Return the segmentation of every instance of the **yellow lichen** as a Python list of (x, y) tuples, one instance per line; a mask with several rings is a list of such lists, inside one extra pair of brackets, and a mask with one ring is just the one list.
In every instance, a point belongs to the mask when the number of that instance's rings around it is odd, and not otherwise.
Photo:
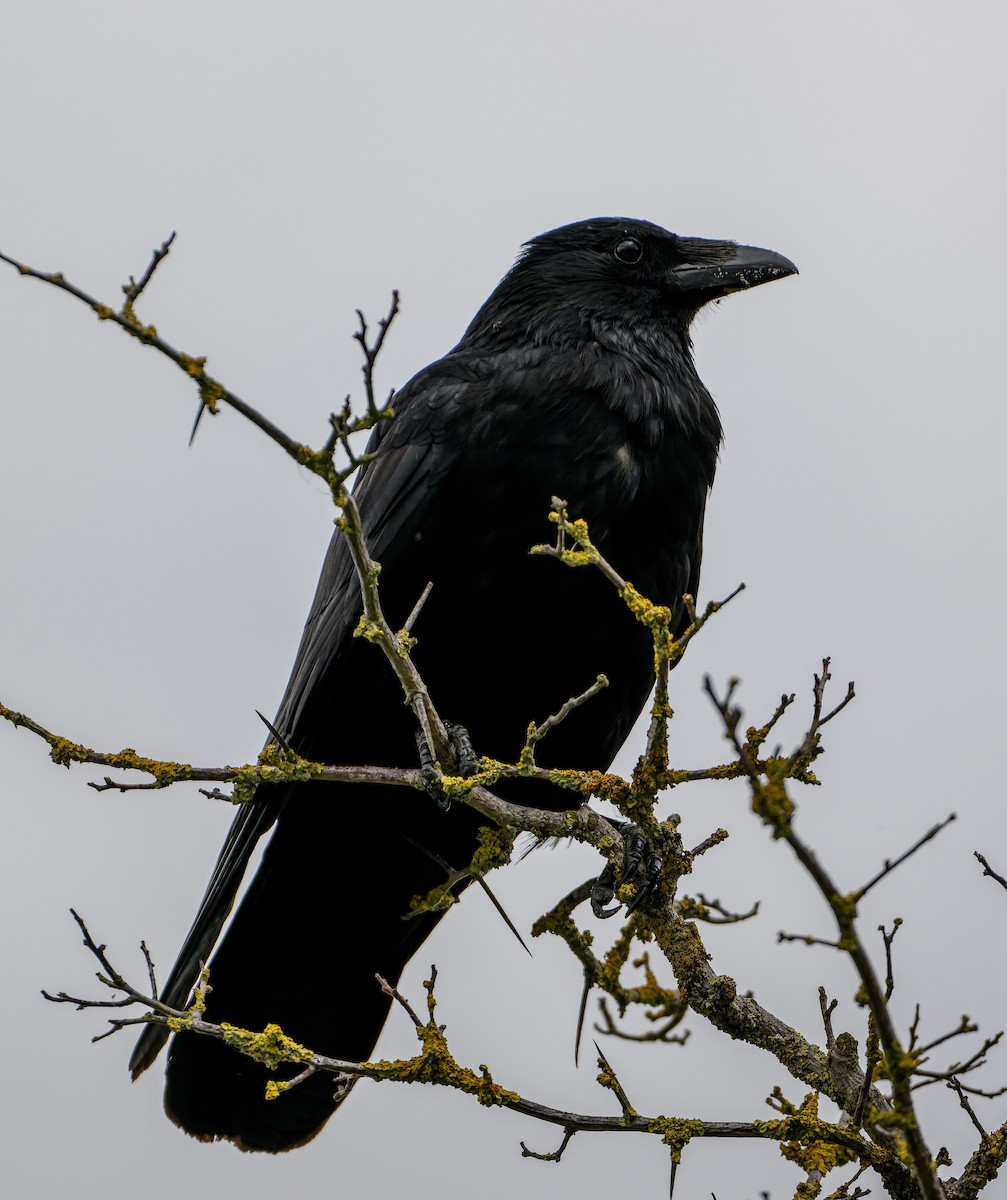
[(267, 1024), (261, 1032), (257, 1033), (225, 1023), (221, 1023), (225, 1043), (270, 1069), (275, 1069), (282, 1064), (295, 1063), (304, 1064), (311, 1060), (313, 1053), (283, 1033), (282, 1029), (276, 1024)]
[(680, 1163), (682, 1150), (693, 1137), (700, 1137), (704, 1135), (704, 1126), (701, 1120), (660, 1117), (649, 1122), (648, 1131), (661, 1135), (662, 1141), (671, 1148), (672, 1160), (676, 1163)]

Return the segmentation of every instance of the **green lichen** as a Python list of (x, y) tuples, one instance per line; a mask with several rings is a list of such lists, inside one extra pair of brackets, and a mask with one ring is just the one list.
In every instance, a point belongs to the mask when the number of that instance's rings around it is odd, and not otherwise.
[(623, 1123), (627, 1124), (640, 1115), (632, 1106), (626, 1105), (623, 1100), (621, 1086), (615, 1073), (604, 1057), (599, 1056), (598, 1060), (599, 1072), (596, 1078), (600, 1085), (616, 1094), (623, 1105)]
[(630, 784), (619, 776), (597, 771), (553, 770), (549, 772), (549, 781), (568, 790), (577, 791), (586, 797), (593, 796), (610, 802), (618, 806), (629, 797), (631, 789)]
[(480, 1104), (487, 1106), (505, 1106), (520, 1102), (520, 1095), (495, 1083), (487, 1066), (481, 1063), (478, 1073), (459, 1065), (449, 1050), (444, 1027), (436, 1024), (432, 979), (425, 983), (428, 995), (428, 1021), (417, 1027), (416, 1032), (422, 1047), (418, 1055), (410, 1060), (388, 1061), (384, 1060), (367, 1064), (375, 1077), (411, 1083), (427, 1083), (450, 1087), (475, 1096)]
[(462, 800), (478, 787), (491, 788), (499, 779), (505, 768), (505, 764), (489, 759), (480, 759), (480, 771), (472, 775), (466, 776), (441, 775), (438, 784), (443, 797), (448, 800)]
[(361, 638), (372, 643), (380, 643), (384, 637), (384, 632), (380, 624), (362, 614), (352, 634), (354, 638)]
[[(787, 1114), (778, 1120), (753, 1122), (754, 1127), (762, 1136), (779, 1142), (782, 1156), (798, 1165), (807, 1173), (817, 1171), (823, 1176), (836, 1167), (859, 1160), (869, 1149), (857, 1136), (838, 1126), (820, 1119), (818, 1115), (818, 1094), (813, 1092), (807, 1095), (799, 1108), (786, 1104)], [(818, 1193), (808, 1192), (809, 1197)]]
[(619, 595), (635, 618), (649, 630), (653, 636), (664, 644), (673, 640), (670, 635), (671, 611), (667, 606), (655, 604), (640, 593), (633, 584), (627, 582), (625, 587), (619, 590)]
[(857, 914), (857, 907), (860, 896), (856, 893), (848, 895), (834, 894), (828, 898), (839, 927), (840, 935), (836, 943), (841, 950), (852, 951), (857, 948), (858, 943), (854, 925)]
[(271, 742), (261, 752), (255, 765), (231, 768), (232, 802), (238, 804), (248, 803), (253, 798), (260, 783), (280, 784), (284, 783), (307, 782), (319, 776), (324, 771), (324, 764), (305, 759)]
[(216, 415), (219, 410), (220, 403), (226, 399), (226, 390), (216, 381), (205, 375), (199, 375), (199, 393), (203, 407), (209, 411), (211, 415)]
[(549, 515), (549, 521), (560, 526), (560, 538), (568, 534), (580, 549), (560, 548), (542, 545), (532, 546), (530, 554), (547, 554), (557, 557), (565, 564), (572, 567), (580, 567), (596, 565), (601, 561), (601, 555), (591, 542), (587, 524), (583, 519), (569, 521), (564, 510), (552, 510)]
[(671, 1148), (672, 1161), (680, 1164), (682, 1151), (692, 1138), (704, 1136), (705, 1129), (702, 1120), (660, 1117), (648, 1122), (648, 1131), (660, 1135), (663, 1142)]
[(485, 826), (480, 828), (477, 835), (479, 845), (472, 858), (469, 869), (473, 876), (482, 877), (494, 869), (509, 864), (517, 832), (508, 827), (493, 827)]
[(201, 969), (199, 978), (195, 987), (192, 1002), (182, 1016), (169, 1018), (166, 1023), (172, 1031), (179, 1032), (191, 1029), (195, 1018), (201, 1018), (206, 1011), (206, 998), (211, 989), (209, 982), (209, 969), (204, 965)]
[(287, 1036), (277, 1024), (267, 1024), (262, 1032), (257, 1033), (222, 1022), (220, 1027), (224, 1035), (224, 1042), (248, 1057), (272, 1070), (284, 1064), (307, 1064), (312, 1058), (314, 1053)]
[(515, 831), (505, 827), (493, 827), (485, 826), (480, 828), (477, 835), (478, 845), (466, 870), (432, 889), (424, 895), (415, 896), (411, 899), (408, 910), (410, 914), (447, 911), (457, 900), (449, 889), (466, 874), (474, 878), (480, 878), (495, 868), (509, 863), (516, 835)]
[(86, 762), (89, 755), (87, 748), (62, 737), (54, 737), (50, 743), (50, 757), (55, 764), (69, 767), (72, 762)]
[(411, 916), (431, 912), (445, 912), (455, 903), (455, 899), (450, 890), (450, 885), (446, 883), (433, 888), (424, 895), (417, 895), (412, 897), (409, 903), (407, 912)]
[(205, 356), (196, 357), (192, 357), (185, 354), (180, 354), (178, 360), (179, 364), (191, 378), (199, 380), (205, 377), (205, 365), (207, 360)]
[(787, 758), (771, 757), (763, 764), (765, 780), (753, 779), (751, 783), (753, 811), (770, 827), (774, 838), (786, 838), (790, 832), (790, 824), (795, 808), (786, 791), (785, 781), (791, 771)]
[(399, 630), (395, 635), (395, 645), (400, 657), (407, 658), (419, 641), (406, 630)]
[(140, 755), (132, 748), (125, 748), (116, 754), (110, 755), (104, 759), (105, 765), (117, 770), (134, 770), (144, 772), (152, 776), (158, 787), (166, 787), (177, 782), (191, 779), (192, 769), (190, 765), (171, 761), (151, 759)]
[[(300, 444), (293, 449), (293, 456), (298, 463), (311, 471), (328, 485), (337, 505), (344, 506), (346, 494), (342, 486), (347, 473), (339, 474), (334, 463), (332, 449), (328, 448), (317, 451), (306, 445)], [(345, 520), (341, 517), (337, 523), (338, 527), (345, 529)]]

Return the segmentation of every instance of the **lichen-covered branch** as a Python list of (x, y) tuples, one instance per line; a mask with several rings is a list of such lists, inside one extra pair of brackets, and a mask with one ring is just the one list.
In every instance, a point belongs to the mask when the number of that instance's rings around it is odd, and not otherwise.
[[(615, 1095), (622, 1111), (614, 1115), (588, 1115), (561, 1110), (528, 1098), (498, 1084), (484, 1064), (476, 1071), (458, 1064), (450, 1050), (445, 1026), (437, 1022), (434, 990), (436, 967), (427, 983), (427, 1020), (423, 1022), (396, 989), (389, 989), (406, 1010), (415, 1027), (421, 1047), (412, 1059), (360, 1063), (319, 1054), (291, 1039), (275, 1024), (258, 1031), (205, 1020), (205, 998), (212, 985), (209, 972), (204, 968), (191, 1005), (186, 1009), (173, 1009), (158, 1000), (152, 978), (150, 995), (132, 985), (110, 962), (105, 945), (96, 943), (83, 920), (73, 912), (87, 949), (99, 962), (98, 982), (124, 997), (111, 1001), (73, 997), (64, 992), (42, 994), (53, 1003), (69, 1003), (80, 1009), (139, 1006), (145, 1015), (129, 1018), (110, 1018), (110, 1034), (139, 1023), (161, 1023), (175, 1031), (220, 1040), (273, 1071), (285, 1066), (299, 1068), (295, 1078), (270, 1081), (266, 1086), (266, 1098), (282, 1104), (282, 1096), (312, 1074), (323, 1071), (338, 1077), (442, 1085), (473, 1095), (482, 1105), (497, 1106), (563, 1128), (570, 1137), (577, 1133), (634, 1133), (658, 1136), (679, 1153), (691, 1138), (768, 1138), (821, 1156), (823, 1146), (832, 1146), (839, 1161), (865, 1156), (872, 1161), (874, 1150), (861, 1136), (813, 1119), (760, 1122), (728, 1122), (641, 1115), (633, 1109), (607, 1057), (598, 1050), (599, 1083)], [(376, 978), (375, 987), (390, 988), (386, 982)]]

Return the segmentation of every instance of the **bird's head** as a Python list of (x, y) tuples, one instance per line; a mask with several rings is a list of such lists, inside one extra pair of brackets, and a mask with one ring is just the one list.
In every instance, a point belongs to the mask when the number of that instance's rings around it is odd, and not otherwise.
[(684, 332), (699, 309), (708, 302), (798, 272), (792, 261), (772, 251), (731, 242), (679, 236), (647, 221), (605, 217), (569, 224), (529, 240), (516, 262), (472, 322), (466, 339), (490, 339), (495, 331), (506, 336), (547, 341), (567, 334), (584, 337), (598, 324), (671, 324)]

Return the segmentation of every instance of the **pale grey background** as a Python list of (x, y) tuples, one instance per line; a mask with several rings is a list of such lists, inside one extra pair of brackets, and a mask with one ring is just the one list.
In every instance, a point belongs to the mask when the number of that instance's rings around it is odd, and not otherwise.
[[(802, 828), (850, 889), (952, 808), (961, 821), (873, 896), (864, 927), (906, 916), (897, 945), (899, 1021), (922, 999), (926, 1034), (943, 1033), (966, 1010), (992, 1031), (1004, 1020), (1001, 930), (1007, 899), (974, 869), (975, 846), (1007, 866), (1001, 793), (1004, 220), (1002, 10), (992, 4), (885, 3), (383, 3), (8, 3), (2, 15), (0, 248), (118, 302), (118, 287), (172, 228), (180, 235), (140, 314), (300, 438), (321, 440), (327, 413), (359, 379), (352, 308), (378, 316), (397, 285), (404, 309), (381, 368), (389, 387), (450, 347), (527, 236), (599, 213), (643, 216), (681, 232), (765, 244), (794, 258), (801, 277), (724, 303), (696, 328), (697, 363), (721, 407), (728, 436), (708, 519), (704, 599), (746, 580), (749, 590), (705, 634), (674, 679), (676, 760), (701, 766), (724, 752), (700, 678), (741, 675), (747, 710), (761, 721), (783, 690), (806, 688), (823, 652), (861, 696), (829, 737), (824, 789), (803, 797)], [(272, 710), (284, 684), (333, 517), (321, 488), (232, 413), (206, 423), (191, 451), (185, 445), (197, 398), (176, 370), (62, 296), (6, 270), (0, 276), (2, 591), (0, 595), (0, 700), (85, 743), (204, 762), (247, 760), (262, 742), (253, 707)], [(129, 1086), (125, 1035), (91, 1047), (102, 1020), (42, 1003), (39, 987), (89, 991), (93, 969), (65, 912), (76, 905), (125, 970), (138, 973), (141, 936), (166, 970), (190, 919), (232, 813), (189, 792), (99, 796), (85, 789), (88, 772), (51, 767), (39, 741), (2, 728), (3, 1177), (24, 1194), (454, 1196), (665, 1195), (666, 1151), (646, 1139), (577, 1137), (560, 1167), (520, 1159), (517, 1141), (552, 1149), (555, 1132), (445, 1092), (365, 1084), (312, 1146), (276, 1160), (193, 1143), (162, 1119), (158, 1071)], [(559, 943), (537, 943), (529, 961), (478, 895), (468, 894), (407, 973), (403, 988), (416, 1000), (430, 960), (440, 966), (440, 1012), (461, 1061), (489, 1063), (502, 1082), (547, 1103), (601, 1113), (613, 1104), (570, 1055), (579, 973)], [(709, 935), (715, 966), (817, 1040), (817, 984), (841, 997), (840, 1026), (863, 1036), (849, 969), (831, 951), (774, 945), (778, 928), (830, 933), (830, 919), (787, 853), (758, 830), (739, 789), (700, 784), (673, 796), (691, 842), (726, 823), (734, 836), (697, 871), (695, 887), (739, 907), (764, 899), (758, 923)], [(689, 1049), (609, 1046), (639, 1110), (734, 1120), (771, 1115), (761, 1100), (777, 1082), (796, 1100), (803, 1090), (760, 1052), (726, 1043), (694, 1021)], [(770, 1145), (689, 1147), (678, 1197), (790, 1195), (799, 1178)], [(597, 865), (584, 850), (537, 854), (496, 881), (521, 926)], [(974, 1134), (954, 1100), (931, 1090), (928, 1135), (962, 1160)], [(387, 1056), (412, 1052), (412, 1030), (395, 1015), (380, 1045)], [(1007, 1117), (1003, 1099), (980, 1110), (990, 1126)]]

